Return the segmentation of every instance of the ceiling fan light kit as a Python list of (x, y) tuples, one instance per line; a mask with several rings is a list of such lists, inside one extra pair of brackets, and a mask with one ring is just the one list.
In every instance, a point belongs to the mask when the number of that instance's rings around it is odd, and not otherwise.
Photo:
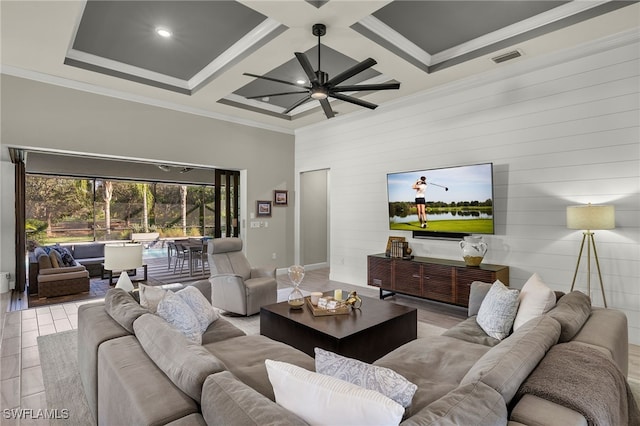
[(318, 38), (318, 67), (315, 72), (305, 53), (295, 52), (296, 57), (309, 80), (309, 86), (299, 80), (294, 83), (270, 77), (247, 73), (243, 74), (252, 77), (262, 79), (296, 87), (301, 90), (267, 94), (249, 97), (246, 99), (261, 99), (266, 97), (299, 94), (307, 94), (288, 108), (282, 113), (287, 114), (310, 100), (318, 100), (327, 118), (333, 118), (335, 114), (327, 98), (336, 99), (370, 109), (376, 109), (377, 105), (343, 93), (348, 92), (383, 90), (398, 90), (401, 83), (368, 84), (339, 86), (339, 84), (360, 73), (370, 68), (377, 63), (374, 59), (368, 58), (332, 78), (325, 72), (321, 70), (321, 48), (320, 38), (326, 34), (326, 26), (322, 24), (314, 24), (312, 28), (312, 34)]

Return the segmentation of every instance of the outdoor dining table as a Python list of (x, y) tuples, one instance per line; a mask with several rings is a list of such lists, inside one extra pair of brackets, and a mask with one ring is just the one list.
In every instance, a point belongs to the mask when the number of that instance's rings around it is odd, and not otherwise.
[[(205, 238), (200, 239), (190, 238), (189, 240), (179, 241), (176, 243), (182, 245), (186, 249), (188, 254), (189, 276), (194, 276), (195, 274), (194, 265), (199, 257), (203, 264), (203, 270), (202, 275), (204, 275), (204, 257), (207, 251), (207, 242), (209, 238)], [(167, 250), (168, 250), (167, 255), (170, 260), (171, 255), (170, 251), (171, 249), (168, 245)]]
[(189, 275), (194, 277), (194, 264), (197, 260), (199, 256), (203, 264), (202, 269), (202, 275), (204, 275), (204, 260), (202, 257), (206, 253), (207, 247), (207, 243), (203, 240), (198, 241), (190, 241), (182, 246), (188, 249), (189, 257)]

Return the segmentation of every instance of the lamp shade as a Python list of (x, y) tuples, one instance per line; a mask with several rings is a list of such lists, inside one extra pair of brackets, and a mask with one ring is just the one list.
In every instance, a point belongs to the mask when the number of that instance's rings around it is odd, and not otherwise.
[(126, 244), (122, 245), (105, 245), (104, 250), (105, 259), (104, 262), (104, 270), (119, 271), (135, 269), (143, 265), (143, 251), (142, 244)]
[(566, 211), (567, 217), (567, 227), (570, 229), (593, 230), (615, 229), (615, 210), (613, 205), (589, 205), (568, 206)]

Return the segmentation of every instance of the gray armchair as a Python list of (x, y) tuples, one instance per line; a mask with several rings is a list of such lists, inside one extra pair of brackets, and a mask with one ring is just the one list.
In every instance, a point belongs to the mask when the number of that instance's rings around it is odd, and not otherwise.
[(210, 280), (212, 289), (212, 305), (226, 311), (247, 316), (258, 313), (261, 306), (277, 302), (277, 283), (275, 277), (275, 268), (252, 268), (242, 251), (242, 240), (238, 238), (216, 238), (208, 241), (208, 259), (211, 272)]

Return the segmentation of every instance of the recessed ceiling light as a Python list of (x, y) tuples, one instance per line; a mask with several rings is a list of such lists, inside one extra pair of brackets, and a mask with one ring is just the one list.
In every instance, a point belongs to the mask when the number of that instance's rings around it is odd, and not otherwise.
[(157, 34), (164, 38), (168, 38), (172, 36), (172, 32), (168, 29), (163, 27), (157, 27), (155, 30)]
[(296, 82), (296, 83), (301, 85), (306, 83), (306, 81), (302, 79), (298, 79)]

